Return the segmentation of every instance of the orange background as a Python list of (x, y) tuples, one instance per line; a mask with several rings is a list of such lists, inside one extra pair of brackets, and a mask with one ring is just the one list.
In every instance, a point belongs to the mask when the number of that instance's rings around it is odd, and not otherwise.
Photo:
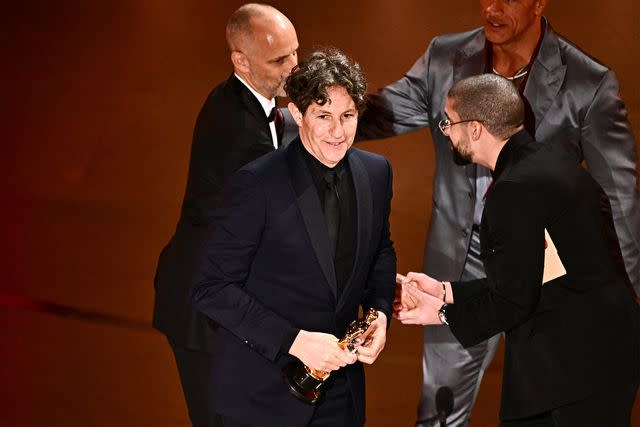
[[(185, 187), (191, 136), (195, 118), (210, 89), (232, 72), (223, 35), (227, 18), (242, 2), (191, 0), (120, 0), (105, 2), (33, 0), (2, 5), (2, 133), (0, 234), (2, 244), (0, 292), (24, 295), (150, 324), (153, 298), (152, 281), (158, 254), (173, 232)], [(9, 426), (54, 425), (186, 425), (185, 410), (172, 357), (162, 336), (144, 327), (133, 329), (41, 314), (0, 306), (0, 328), (4, 340), (0, 352), (0, 424)], [(286, 1), (274, 2), (296, 25), (302, 55), (327, 43), (341, 48), (361, 63), (373, 90), (399, 78), (423, 52), (433, 35), (466, 30), (480, 25), (478, 3), (471, 0), (422, 0), (349, 2), (330, 0), (318, 3)], [(638, 1), (626, 0), (611, 2), (587, 0), (580, 2), (550, 1), (546, 14), (555, 29), (617, 72), (635, 134), (640, 135), (640, 86), (638, 82), (640, 26)], [(390, 157), (395, 175), (392, 226), (401, 271), (420, 269), (430, 203), (434, 164), (427, 130), (390, 140), (362, 143), (361, 147)], [(420, 377), (421, 330), (395, 324), (378, 370), (369, 369), (369, 426), (410, 425), (414, 416)], [(500, 365), (499, 358), (479, 400), (482, 408), (473, 425), (495, 424)], [(392, 408), (394, 423), (383, 422)]]

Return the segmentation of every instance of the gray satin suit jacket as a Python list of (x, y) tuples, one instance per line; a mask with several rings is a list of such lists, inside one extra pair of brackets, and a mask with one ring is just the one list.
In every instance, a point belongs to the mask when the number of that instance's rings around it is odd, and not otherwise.
[[(569, 145), (578, 163), (585, 161), (587, 168), (609, 197), (626, 269), (636, 292), (640, 292), (640, 199), (637, 184), (636, 161), (636, 147), (614, 73), (556, 34), (547, 23), (539, 52), (531, 69), (524, 93), (534, 112), (536, 125), (535, 138), (538, 142), (549, 142)], [(485, 69), (485, 39), (483, 29), (479, 28), (468, 32), (439, 36), (432, 40), (426, 52), (401, 79), (370, 96), (368, 108), (360, 119), (358, 138), (363, 139), (381, 138), (430, 127), (436, 155), (433, 195), (433, 206), (424, 256), (424, 272), (441, 280), (459, 280), (463, 270), (473, 223), (476, 192), (476, 165), (458, 166), (453, 162), (448, 138), (439, 131), (437, 124), (444, 116), (445, 97), (453, 83), (467, 77), (483, 73)]]

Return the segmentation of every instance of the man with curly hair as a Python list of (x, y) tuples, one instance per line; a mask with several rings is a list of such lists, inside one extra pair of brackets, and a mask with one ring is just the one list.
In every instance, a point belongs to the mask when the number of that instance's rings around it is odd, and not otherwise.
[[(392, 189), (392, 174), (389, 162), (381, 156), (352, 148), (359, 115), (363, 108), (366, 83), (358, 65), (335, 48), (312, 53), (288, 77), (285, 88), (292, 101), (288, 108), (299, 128), (299, 136), (287, 146), (249, 164), (234, 174), (221, 196), (194, 280), (192, 300), (197, 309), (221, 326), (216, 333), (216, 355), (212, 368), (212, 408), (221, 415), (225, 426), (363, 426), (365, 419), (365, 392), (363, 363), (372, 364), (384, 348), (394, 293), (396, 255), (390, 239), (389, 218)], [(292, 393), (282, 373), (288, 365), (301, 362), (313, 370), (332, 373), (321, 387), (323, 394), (315, 404), (304, 401)], [(365, 311), (374, 309), (378, 316), (353, 352), (339, 346), (339, 337), (343, 336), (350, 322), (358, 317), (360, 307)]]

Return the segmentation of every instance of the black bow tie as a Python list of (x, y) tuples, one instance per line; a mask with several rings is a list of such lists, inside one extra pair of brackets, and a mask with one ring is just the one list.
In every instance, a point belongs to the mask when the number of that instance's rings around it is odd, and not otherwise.
[(278, 142), (278, 148), (282, 141), (284, 131), (283, 120), (283, 115), (281, 111), (276, 106), (272, 109), (270, 113), (267, 117), (268, 123), (274, 122), (276, 134), (276, 138)]
[(267, 117), (268, 122), (273, 122), (276, 116), (277, 111), (277, 107), (273, 107), (271, 111)]

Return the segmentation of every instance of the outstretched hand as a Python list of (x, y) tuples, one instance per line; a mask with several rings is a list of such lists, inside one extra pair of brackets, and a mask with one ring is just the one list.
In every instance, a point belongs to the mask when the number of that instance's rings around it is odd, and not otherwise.
[(442, 307), (443, 303), (442, 299), (433, 296), (428, 293), (421, 290), (416, 287), (409, 286), (405, 290), (409, 296), (417, 301), (417, 305), (412, 308), (402, 309), (398, 311), (394, 312), (394, 317), (404, 324), (431, 325), (437, 325), (442, 324), (438, 315), (438, 310)]
[(417, 284), (413, 282), (406, 280), (406, 277), (400, 274), (396, 274), (396, 283), (394, 299), (393, 304), (393, 308), (394, 312), (404, 309), (414, 308), (417, 304), (417, 301), (411, 297), (403, 290), (407, 286), (417, 286)]
[(424, 292), (425, 292), (444, 301), (445, 295), (446, 293), (443, 287), (443, 282), (435, 279), (423, 273), (409, 272), (405, 278), (404, 282), (412, 283)]

